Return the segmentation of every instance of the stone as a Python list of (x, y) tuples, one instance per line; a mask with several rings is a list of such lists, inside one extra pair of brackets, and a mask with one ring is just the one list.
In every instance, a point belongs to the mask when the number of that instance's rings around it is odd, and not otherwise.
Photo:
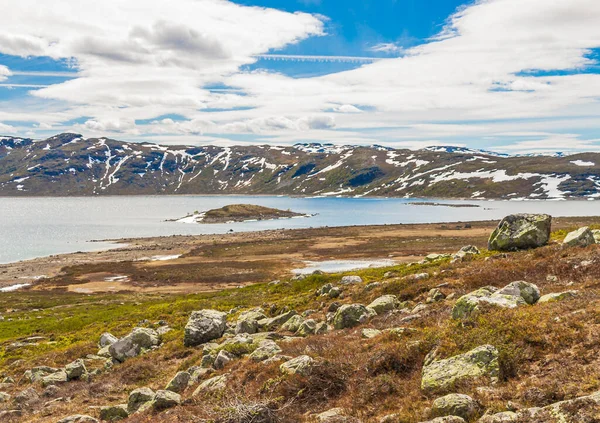
[(24, 377), (32, 383), (38, 382), (42, 380), (42, 378), (50, 374), (60, 371), (60, 369), (58, 369), (46, 366), (39, 366), (33, 368), (29, 370), (24, 373)]
[(240, 314), (237, 321), (235, 331), (236, 334), (243, 333), (253, 334), (258, 332), (259, 328), (258, 321), (267, 318), (262, 309), (255, 309), (253, 310), (247, 311)]
[(452, 262), (461, 261), (465, 261), (472, 260), (476, 256), (481, 254), (479, 249), (476, 246), (470, 245), (463, 247), (456, 253), (452, 256)]
[(160, 338), (157, 332), (152, 329), (139, 327), (134, 329), (131, 333), (115, 342), (109, 346), (109, 352), (111, 357), (119, 362), (123, 362), (129, 358), (136, 357), (144, 351), (159, 345), (160, 343)]
[(10, 396), (9, 394), (4, 392), (0, 392), (0, 404), (9, 402), (11, 398), (11, 394)]
[(272, 330), (277, 328), (284, 324), (293, 317), (299, 314), (294, 310), (292, 310), (274, 317), (269, 319), (265, 319), (265, 322), (261, 321), (263, 326), (265, 330)]
[(341, 408), (333, 408), (321, 413), (320, 413), (315, 416), (317, 422), (322, 423), (326, 423), (330, 420), (337, 417), (342, 416), (343, 416), (344, 412), (345, 411)]
[(520, 296), (497, 294), (495, 287), (484, 287), (458, 298), (452, 310), (452, 319), (463, 319), (477, 314), (487, 307), (511, 308), (515, 308), (521, 305), (527, 305), (526, 301)]
[(340, 329), (351, 328), (366, 322), (377, 314), (373, 309), (370, 309), (361, 304), (347, 304), (341, 306), (335, 313), (332, 320), (333, 325), (335, 329)]
[(100, 349), (97, 353), (97, 356), (104, 358), (111, 358), (110, 349), (110, 345)]
[(22, 391), (17, 394), (14, 399), (15, 403), (24, 406), (32, 404), (40, 400), (40, 397), (36, 390), (32, 386)]
[(426, 256), (425, 259), (428, 262), (434, 262), (446, 259), (452, 257), (448, 254), (437, 254), (433, 253)]
[(281, 330), (291, 332), (296, 332), (302, 324), (304, 322), (304, 318), (302, 316), (298, 315), (294, 315), (281, 326)]
[(445, 359), (432, 361), (423, 367), (421, 388), (426, 391), (446, 391), (451, 388), (459, 382), (468, 381), (472, 381), (482, 377), (489, 378), (492, 382), (496, 382), (499, 377), (499, 352), (494, 346), (488, 345), (483, 345), (466, 353)]
[(437, 417), (450, 416), (458, 416), (468, 421), (475, 419), (480, 414), (481, 410), (479, 404), (474, 399), (467, 395), (461, 394), (450, 394), (435, 400), (432, 405), (432, 415)]
[(312, 371), (314, 364), (314, 359), (306, 355), (302, 355), (292, 359), (280, 365), (280, 369), (282, 373), (287, 374), (297, 374), (303, 376), (308, 376)]
[(118, 340), (118, 338), (109, 333), (103, 333), (100, 338), (99, 343), (99, 347), (102, 348), (106, 347), (114, 343)]
[(128, 413), (131, 414), (138, 412), (145, 404), (150, 404), (153, 400), (155, 396), (155, 392), (151, 389), (146, 387), (142, 387), (134, 390), (130, 392), (128, 399), (127, 408)]
[(213, 367), (218, 370), (222, 369), (231, 361), (236, 357), (232, 354), (224, 350), (222, 350), (218, 352), (218, 353), (213, 364)]
[(171, 330), (173, 329), (168, 326), (160, 326), (160, 327), (156, 329), (156, 333), (161, 337), (165, 335), (167, 333), (173, 331)]
[(295, 333), (296, 336), (307, 337), (305, 336), (314, 335), (316, 332), (317, 326), (317, 322), (312, 319), (308, 319), (303, 322)]
[(202, 393), (209, 393), (222, 391), (226, 389), (227, 381), (227, 375), (221, 375), (208, 379), (200, 384), (193, 393), (192, 396), (196, 396)]
[(153, 408), (157, 410), (163, 410), (174, 407), (181, 404), (181, 396), (177, 393), (166, 390), (158, 390), (156, 394), (152, 403)]
[(594, 230), (592, 230), (592, 232), (594, 239), (597, 244), (600, 244), (600, 230), (596, 229)]
[(366, 339), (371, 339), (378, 336), (382, 334), (382, 331), (376, 329), (370, 328), (364, 328), (361, 333), (362, 337)]
[[(540, 408), (533, 408), (520, 410), (516, 412), (517, 416), (517, 420), (504, 420), (511, 422), (545, 422), (560, 423), (583, 422), (595, 422), (598, 418), (598, 411), (600, 408), (600, 391), (590, 395), (556, 403)], [(498, 423), (498, 420), (494, 421), (493, 420), (485, 423)], [(504, 423), (501, 419), (500, 422)]]
[(551, 225), (551, 216), (544, 214), (515, 214), (507, 216), (500, 222), (498, 226), (491, 235), (488, 242), (488, 249), (496, 251), (513, 251), (525, 249), (537, 248), (546, 245), (550, 239)]
[(437, 288), (434, 288), (429, 291), (426, 301), (426, 303), (434, 303), (442, 301), (447, 297)]
[(420, 423), (466, 423), (466, 421), (462, 418), (458, 416), (445, 416), (443, 417), (439, 417)]
[(317, 290), (316, 295), (319, 296), (323, 296), (328, 294), (333, 287), (334, 286), (330, 283), (327, 284), (322, 286), (322, 287)]
[(127, 405), (123, 404), (122, 405), (110, 406), (105, 406), (100, 408), (100, 412), (99, 414), (100, 420), (107, 421), (117, 421), (125, 419), (129, 416), (127, 409)]
[(319, 322), (316, 324), (315, 331), (315, 335), (321, 335), (326, 334), (329, 330), (329, 328), (326, 322)]
[(523, 281), (516, 281), (512, 282), (503, 288), (493, 294), (497, 296), (504, 295), (513, 296), (517, 297), (518, 296), (522, 297), (527, 304), (532, 305), (536, 303), (540, 298), (540, 291), (538, 287), (534, 284)]
[(54, 385), (64, 383), (68, 381), (67, 373), (63, 370), (59, 370), (59, 371), (43, 377), (41, 381), (43, 387), (46, 387), (50, 385)]
[(539, 299), (538, 303), (542, 303), (555, 302), (571, 299), (576, 297), (577, 295), (577, 291), (571, 290), (572, 291), (568, 291), (557, 293), (551, 293), (544, 295)]
[(385, 295), (376, 299), (367, 306), (367, 307), (372, 309), (379, 315), (393, 310), (397, 308), (399, 303), (397, 297), (393, 295)]
[(90, 416), (77, 414), (78, 415), (72, 415), (64, 418), (58, 421), (57, 423), (99, 423), (99, 420)]
[(336, 298), (340, 297), (342, 292), (341, 288), (337, 287), (333, 287), (328, 293), (329, 298)]
[(564, 240), (562, 245), (568, 247), (585, 247), (596, 243), (594, 235), (589, 227), (583, 227), (569, 233)]
[(165, 390), (171, 391), (177, 393), (182, 393), (187, 387), (191, 378), (190, 372), (183, 371), (179, 371), (169, 382), (166, 387)]
[(154, 330), (149, 328), (142, 328), (138, 327), (133, 329), (129, 336), (130, 336), (134, 344), (138, 345), (142, 349), (149, 349), (160, 344), (160, 337), (158, 333)]
[(479, 419), (477, 423), (517, 423), (519, 417), (517, 413), (510, 411), (505, 411), (507, 412), (502, 412), (494, 414), (486, 415)]
[(190, 317), (184, 331), (184, 345), (188, 347), (199, 345), (222, 337), (226, 329), (226, 313), (221, 312), (214, 310), (202, 310), (198, 311), (194, 311)]
[(258, 348), (250, 354), (249, 358), (254, 361), (263, 361), (268, 359), (282, 352), (282, 350), (274, 341), (269, 339), (265, 339), (259, 343)]
[(88, 373), (84, 362), (81, 358), (70, 363), (65, 366), (65, 370), (67, 375), (67, 380), (71, 380), (79, 379)]
[(344, 285), (348, 285), (361, 284), (363, 281), (361, 277), (359, 276), (345, 276), (341, 279), (340, 283)]

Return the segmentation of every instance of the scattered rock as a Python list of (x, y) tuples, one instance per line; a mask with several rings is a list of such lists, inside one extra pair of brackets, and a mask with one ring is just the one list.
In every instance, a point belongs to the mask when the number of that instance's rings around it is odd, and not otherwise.
[(360, 284), (363, 282), (362, 278), (359, 276), (345, 276), (341, 279), (340, 283), (344, 285), (347, 285)]
[(129, 358), (136, 357), (144, 351), (156, 346), (160, 345), (160, 338), (157, 332), (148, 328), (141, 328), (137, 327), (130, 334), (120, 339), (109, 346), (109, 352), (111, 357), (119, 362), (123, 362)]
[(127, 405), (123, 404), (122, 405), (110, 406), (105, 406), (100, 408), (100, 412), (99, 414), (100, 420), (107, 421), (117, 421), (125, 419), (129, 416), (127, 409)]
[(497, 349), (490, 345), (484, 345), (466, 353), (442, 360), (435, 360), (425, 365), (423, 369), (421, 386), (424, 391), (446, 391), (454, 386), (458, 382), (469, 380), (474, 380), (483, 377), (487, 377), (493, 382), (497, 381), (499, 376), (499, 353)]
[(335, 313), (333, 320), (333, 326), (337, 329), (351, 328), (366, 322), (377, 314), (374, 310), (367, 307), (361, 304), (353, 304), (349, 305), (347, 304), (340, 307)]
[(227, 375), (221, 375), (208, 379), (200, 384), (193, 393), (192, 396), (196, 396), (202, 393), (206, 393), (222, 391), (226, 389), (227, 381)]
[(450, 416), (458, 416), (468, 421), (472, 420), (479, 415), (481, 411), (478, 403), (474, 399), (467, 395), (461, 394), (450, 394), (443, 397), (435, 399), (432, 406), (432, 415), (437, 417)]
[(0, 404), (2, 403), (6, 403), (10, 401), (11, 397), (9, 394), (4, 392), (0, 392)]
[(118, 341), (118, 338), (109, 333), (103, 333), (100, 338), (99, 342), (99, 346), (102, 348), (109, 346)]
[(486, 415), (479, 419), (477, 423), (514, 423), (518, 422), (518, 416), (515, 412), (509, 411), (498, 413), (491, 415)]
[(304, 318), (302, 316), (298, 315), (294, 315), (281, 326), (281, 330), (291, 332), (296, 332), (304, 322)]
[(176, 374), (166, 386), (165, 390), (171, 391), (176, 393), (180, 393), (184, 391), (187, 387), (189, 383), (191, 377), (190, 373), (185, 371), (181, 371)]
[(162, 410), (174, 407), (181, 404), (181, 396), (174, 392), (166, 390), (160, 390), (156, 392), (154, 399), (152, 403), (153, 408), (157, 410)]
[(241, 314), (238, 318), (236, 325), (235, 332), (236, 334), (243, 333), (253, 334), (258, 332), (259, 328), (258, 321), (267, 318), (262, 309), (256, 309), (254, 310), (248, 311)]
[(224, 350), (221, 350), (217, 355), (214, 361), (213, 367), (218, 370), (223, 369), (228, 363), (234, 359), (236, 359), (234, 355)]
[(199, 311), (194, 311), (190, 317), (184, 331), (184, 345), (188, 347), (195, 346), (220, 338), (226, 330), (226, 313), (221, 312), (214, 310), (201, 310)]
[(434, 303), (442, 301), (447, 297), (437, 288), (434, 288), (429, 291), (426, 301), (426, 303)]
[(370, 328), (364, 328), (362, 331), (362, 337), (368, 339), (370, 339), (378, 336), (381, 335), (382, 331), (376, 329)]
[(83, 376), (87, 374), (87, 370), (84, 362), (81, 358), (66, 365), (65, 368), (68, 380), (73, 380), (82, 378)]
[(568, 291), (557, 293), (551, 293), (544, 295), (540, 298), (538, 302), (541, 303), (554, 302), (566, 300), (574, 298), (577, 296), (577, 291), (571, 290), (572, 291)]
[(549, 241), (551, 229), (551, 216), (544, 214), (517, 214), (510, 215), (501, 220), (498, 226), (491, 235), (488, 242), (488, 249), (499, 251), (512, 251), (524, 249), (537, 248), (546, 245)]
[(249, 359), (256, 361), (263, 361), (268, 359), (282, 352), (281, 348), (272, 340), (267, 339), (260, 342), (258, 347), (255, 351), (250, 354)]
[(455, 319), (462, 319), (478, 313), (487, 307), (515, 308), (521, 305), (532, 304), (540, 299), (538, 286), (522, 281), (516, 281), (499, 290), (491, 286), (484, 287), (463, 296), (458, 299), (453, 308), (451, 316)]
[(599, 244), (600, 244), (600, 230), (596, 229), (597, 230), (592, 230), (592, 233), (596, 243)]
[(81, 415), (77, 414), (79, 415), (72, 415), (64, 418), (58, 421), (57, 423), (99, 423), (99, 420), (87, 415)]
[(569, 233), (566, 237), (563, 242), (563, 246), (572, 247), (585, 247), (596, 243), (594, 235), (589, 227), (582, 227), (575, 231)]
[(481, 254), (479, 249), (476, 246), (470, 245), (463, 247), (456, 253), (452, 256), (453, 262), (460, 261), (467, 261), (472, 259), (476, 256), (480, 254)]
[(391, 311), (398, 307), (399, 302), (396, 296), (392, 295), (385, 295), (376, 299), (371, 303), (367, 307), (374, 310), (377, 315), (383, 314), (387, 312)]
[(152, 389), (145, 387), (133, 390), (129, 395), (127, 407), (128, 414), (132, 414), (137, 412), (144, 407), (143, 406), (152, 402), (155, 396), (155, 393)]
[(261, 320), (259, 323), (265, 330), (272, 330), (284, 324), (293, 317), (299, 314), (294, 310), (286, 312), (275, 317), (268, 319)]
[(466, 423), (464, 419), (460, 417), (456, 416), (447, 416), (443, 417), (440, 417), (432, 419), (434, 420), (429, 420), (425, 422), (420, 422), (423, 423)]
[(314, 359), (306, 355), (302, 355), (292, 359), (282, 364), (280, 367), (281, 372), (287, 374), (298, 374), (304, 376), (309, 376), (312, 370), (314, 363)]
[(524, 281), (516, 281), (512, 282), (500, 290), (493, 294), (497, 296), (505, 295), (523, 298), (527, 304), (534, 305), (540, 298), (540, 292), (539, 288), (535, 285)]
[(50, 385), (54, 385), (64, 383), (68, 381), (67, 373), (63, 370), (59, 370), (59, 371), (43, 377), (42, 380), (42, 387), (46, 387)]
[(317, 322), (312, 319), (308, 319), (303, 322), (302, 323), (296, 332), (295, 335), (304, 337), (315, 334), (317, 329)]
[(426, 256), (425, 259), (426, 262), (434, 262), (445, 259), (452, 257), (448, 254), (437, 254), (433, 253)]

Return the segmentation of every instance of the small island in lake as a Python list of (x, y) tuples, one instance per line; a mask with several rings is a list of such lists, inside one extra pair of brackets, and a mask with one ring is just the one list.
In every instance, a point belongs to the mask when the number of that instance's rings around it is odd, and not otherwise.
[(239, 222), (283, 219), (301, 217), (310, 217), (314, 215), (298, 213), (288, 210), (283, 210), (256, 205), (246, 204), (234, 204), (203, 212), (195, 212), (183, 218), (175, 220), (176, 222), (185, 223), (196, 223), (211, 224)]

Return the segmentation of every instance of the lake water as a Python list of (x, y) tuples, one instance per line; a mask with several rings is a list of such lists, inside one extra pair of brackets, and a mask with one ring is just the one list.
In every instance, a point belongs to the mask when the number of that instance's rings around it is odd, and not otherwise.
[[(112, 244), (89, 241), (134, 237), (218, 233), (224, 233), (232, 229), (236, 231), (250, 231), (283, 228), (304, 228), (308, 227), (406, 223), (449, 222), (499, 219), (508, 214), (520, 212), (542, 212), (557, 216), (600, 216), (600, 201), (559, 202), (549, 201), (435, 201), (447, 204), (473, 204), (481, 206), (474, 208), (463, 208), (432, 206), (410, 204), (424, 200), (353, 198), (304, 198), (245, 196), (123, 196), (114, 197), (0, 198), (0, 263), (4, 263), (61, 253), (95, 250), (109, 248)], [(207, 225), (170, 222), (165, 220), (180, 218), (195, 211), (201, 211), (237, 203), (249, 203), (306, 213), (319, 213), (315, 217), (281, 220)]]

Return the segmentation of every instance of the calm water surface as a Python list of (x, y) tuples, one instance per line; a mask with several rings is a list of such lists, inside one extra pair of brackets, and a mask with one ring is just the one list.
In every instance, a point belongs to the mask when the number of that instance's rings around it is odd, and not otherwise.
[[(600, 201), (556, 202), (533, 201), (523, 202), (497, 201), (435, 201), (440, 203), (453, 204), (467, 203), (481, 206), (476, 208), (462, 208), (416, 205), (410, 204), (424, 200), (386, 199), (258, 197), (230, 196), (122, 196), (120, 197), (0, 198), (0, 263), (4, 263), (61, 253), (80, 251), (90, 251), (108, 248), (112, 244), (89, 241), (121, 238), (195, 234), (224, 233), (232, 229), (236, 231), (250, 231), (281, 228), (300, 228), (326, 226), (345, 226), (349, 225), (446, 222), (498, 219), (510, 213), (525, 212), (542, 212), (557, 216), (600, 216)], [(306, 213), (318, 213), (316, 217), (270, 221), (204, 225), (169, 222), (165, 220), (180, 218), (196, 210), (201, 211), (236, 203), (249, 203)]]

